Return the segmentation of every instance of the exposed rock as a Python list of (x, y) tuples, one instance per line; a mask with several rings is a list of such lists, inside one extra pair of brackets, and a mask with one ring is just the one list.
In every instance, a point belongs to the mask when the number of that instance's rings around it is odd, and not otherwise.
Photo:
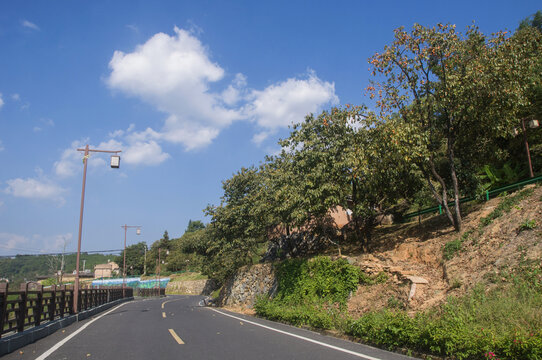
[(213, 280), (191, 280), (187, 281), (169, 282), (166, 288), (166, 292), (171, 293), (179, 294), (196, 295), (208, 295), (217, 288), (216, 282)]
[(241, 305), (252, 308), (258, 296), (274, 296), (276, 292), (277, 286), (276, 278), (272, 264), (267, 263), (265, 264), (259, 264), (248, 267), (241, 268), (233, 277), (228, 280), (221, 291), (219, 298), (219, 304), (224, 305), (230, 306)]

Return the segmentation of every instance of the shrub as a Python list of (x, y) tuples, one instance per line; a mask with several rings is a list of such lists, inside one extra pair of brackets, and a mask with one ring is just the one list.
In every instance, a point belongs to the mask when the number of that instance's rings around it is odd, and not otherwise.
[(351, 292), (357, 289), (360, 276), (360, 272), (358, 268), (349, 264), (346, 260), (341, 259), (334, 261), (327, 257), (318, 257), (311, 260), (301, 259), (293, 259), (284, 261), (276, 266), (276, 271), (278, 284), (277, 293), (274, 299), (263, 297), (257, 299), (254, 308), (258, 315), (273, 320), (285, 322), (297, 325), (308, 325), (316, 328), (329, 329), (342, 327), (346, 302)]
[(537, 226), (536, 220), (532, 219), (530, 220), (526, 220), (521, 223), (517, 231), (519, 233), (526, 230), (532, 230), (536, 228)]
[(456, 253), (460, 251), (462, 246), (462, 242), (460, 238), (447, 242), (444, 246), (443, 251), (443, 255), (446, 260), (450, 260), (454, 257)]

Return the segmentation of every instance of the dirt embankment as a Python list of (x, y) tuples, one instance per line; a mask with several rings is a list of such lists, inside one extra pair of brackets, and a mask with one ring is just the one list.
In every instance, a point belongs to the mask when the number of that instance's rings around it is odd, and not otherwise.
[[(376, 229), (375, 244), (370, 254), (358, 254), (355, 249), (344, 249), (343, 253), (348, 254), (351, 261), (367, 273), (375, 275), (382, 272), (388, 274), (388, 280), (384, 283), (372, 285), (361, 285), (349, 301), (349, 312), (356, 317), (366, 312), (383, 308), (404, 308), (413, 313), (443, 303), (449, 295), (460, 296), (483, 280), (489, 288), (492, 283), (500, 281), (500, 273), (514, 267), (522, 261), (533, 259), (542, 259), (542, 186), (531, 186), (534, 190), (532, 195), (513, 206), (510, 211), (492, 221), (489, 225), (481, 226), (481, 220), (495, 210), (503, 198), (499, 197), (480, 204), (470, 205), (464, 212), (462, 233), (455, 232), (442, 216), (435, 216), (406, 224), (387, 226)], [(456, 247), (446, 259), (443, 254), (445, 244), (455, 242)], [(529, 225), (524, 225), (525, 231), (519, 231), (523, 223)]]

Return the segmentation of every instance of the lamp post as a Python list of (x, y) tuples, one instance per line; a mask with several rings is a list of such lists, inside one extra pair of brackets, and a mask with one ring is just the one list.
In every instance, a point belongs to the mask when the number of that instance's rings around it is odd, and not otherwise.
[[(521, 122), (523, 135), (524, 142), (527, 156), (529, 171), (529, 175), (532, 179), (534, 177), (534, 173), (533, 172), (531, 159), (529, 145), (527, 140), (527, 136), (525, 122), (526, 118), (523, 118)], [(535, 119), (533, 119), (528, 122), (529, 128), (535, 128), (539, 127), (539, 121)]]
[(126, 278), (126, 245), (127, 229), (130, 228), (136, 228), (136, 234), (139, 235), (141, 234), (141, 226), (129, 226), (125, 224), (126, 225), (121, 226), (121, 228), (124, 228), (125, 232), (124, 240), (123, 265), (123, 297), (125, 296)]
[(84, 205), (86, 178), (88, 158), (89, 158), (91, 152), (112, 153), (110, 165), (111, 165), (111, 168), (119, 168), (120, 164), (120, 158), (117, 154), (121, 152), (120, 150), (116, 151), (90, 149), (88, 143), (84, 149), (77, 149), (77, 151), (84, 151), (83, 163), (84, 165), (81, 200), (80, 213), (79, 225), (78, 238), (78, 244), (76, 260), (76, 271), (74, 284), (73, 305), (73, 309), (74, 313), (78, 313), (79, 282), (79, 267), (81, 247), (82, 226)]

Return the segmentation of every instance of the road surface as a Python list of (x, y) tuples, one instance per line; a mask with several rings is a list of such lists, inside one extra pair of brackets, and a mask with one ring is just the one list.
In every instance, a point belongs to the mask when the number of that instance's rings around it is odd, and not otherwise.
[(333, 359), (400, 360), (413, 359), (405, 356), (319, 334), (314, 332), (226, 311), (219, 309), (199, 306), (202, 297), (194, 296), (169, 296), (164, 298), (141, 299), (128, 302), (88, 319), (74, 324), (32, 344), (4, 356), (4, 360), (25, 359), (104, 359), (133, 359), (218, 359), (222, 360), (245, 359), (299, 359), (316, 360)]

